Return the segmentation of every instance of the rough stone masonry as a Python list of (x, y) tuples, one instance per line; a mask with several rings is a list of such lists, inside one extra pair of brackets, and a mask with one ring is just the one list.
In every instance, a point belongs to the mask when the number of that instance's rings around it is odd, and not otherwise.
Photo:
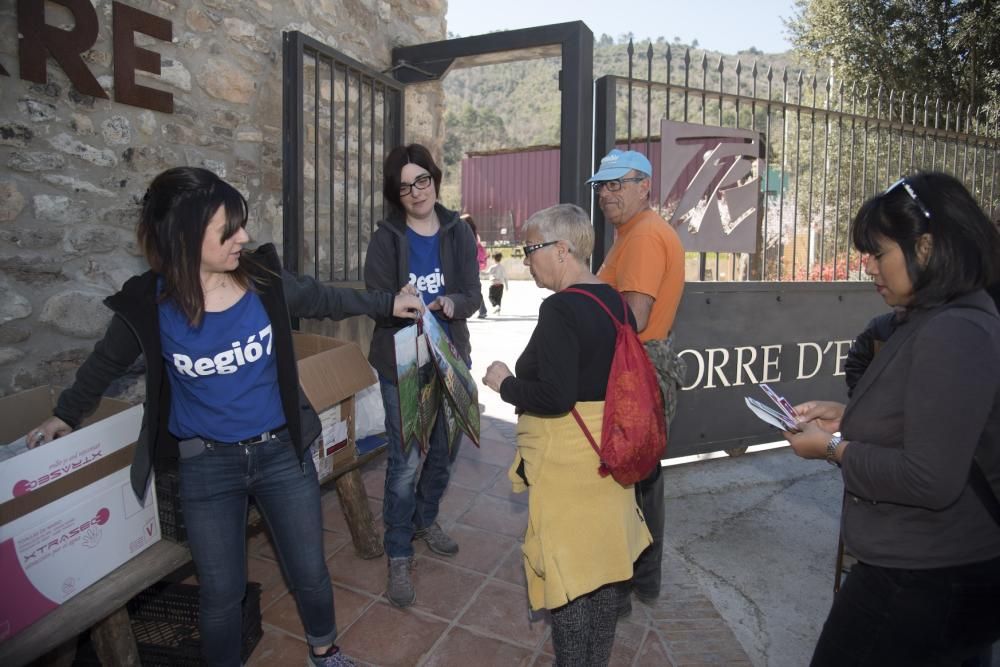
[[(0, 4), (0, 396), (47, 383), (67, 384), (106, 326), (111, 313), (100, 303), (130, 276), (146, 269), (133, 237), (139, 203), (150, 179), (163, 169), (181, 164), (211, 168), (247, 195), (251, 211), (248, 229), (255, 241), (282, 243), (282, 32), (298, 30), (381, 72), (390, 66), (392, 47), (444, 39), (446, 0), (61, 0), (34, 4), (9, 2)], [(439, 149), (443, 142), (443, 94), (439, 83), (412, 86), (407, 92), (406, 141), (420, 141)], [(160, 101), (171, 100), (172, 113), (135, 105), (136, 86), (150, 89)], [(121, 67), (121, 58), (149, 52), (133, 71)], [(149, 59), (159, 60), (160, 75), (150, 73)], [(17, 16), (19, 4), (35, 14)], [(67, 73), (57, 56), (72, 64)], [(72, 47), (82, 44), (73, 61)]]

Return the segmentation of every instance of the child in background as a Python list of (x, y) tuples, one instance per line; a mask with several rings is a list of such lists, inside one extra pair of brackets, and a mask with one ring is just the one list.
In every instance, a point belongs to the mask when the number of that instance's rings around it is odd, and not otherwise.
[(494, 314), (498, 314), (501, 309), (501, 304), (504, 290), (507, 286), (507, 279), (505, 270), (501, 263), (503, 259), (503, 254), (498, 252), (493, 255), (494, 264), (489, 268), (488, 272), (491, 282), (488, 293), (488, 298), (493, 307)]

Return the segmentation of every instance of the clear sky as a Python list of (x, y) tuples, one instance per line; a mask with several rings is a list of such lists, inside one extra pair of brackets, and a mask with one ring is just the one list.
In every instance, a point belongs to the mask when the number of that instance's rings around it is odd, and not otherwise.
[(448, 0), (447, 27), (449, 32), (465, 37), (491, 32), (578, 20), (584, 21), (598, 39), (604, 32), (617, 40), (619, 36), (631, 32), (637, 41), (662, 36), (672, 42), (676, 35), (685, 45), (697, 38), (699, 48), (733, 54), (752, 46), (767, 53), (782, 52), (791, 48), (782, 20), (793, 16), (794, 0), (597, 0)]

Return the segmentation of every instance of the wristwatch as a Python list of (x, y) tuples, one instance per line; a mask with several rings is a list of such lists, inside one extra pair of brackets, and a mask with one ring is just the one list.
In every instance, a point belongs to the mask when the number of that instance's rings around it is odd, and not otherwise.
[(826, 461), (832, 465), (840, 467), (840, 463), (835, 459), (837, 448), (843, 439), (841, 435), (836, 434), (832, 436), (827, 444), (826, 451)]

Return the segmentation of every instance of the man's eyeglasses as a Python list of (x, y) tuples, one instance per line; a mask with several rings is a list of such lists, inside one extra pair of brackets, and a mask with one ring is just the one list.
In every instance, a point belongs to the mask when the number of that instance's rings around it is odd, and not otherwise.
[(432, 182), (432, 177), (428, 174), (425, 174), (418, 176), (412, 183), (400, 182), (399, 193), (400, 197), (406, 196), (411, 194), (412, 189), (423, 190), (429, 187)]
[(931, 217), (931, 213), (918, 196), (910, 183), (904, 177), (894, 183), (885, 190), (882, 196), (885, 196), (889, 194), (898, 187), (902, 187), (917, 206), (918, 206), (925, 218), (930, 219)]
[(523, 252), (525, 257), (529, 256), (536, 251), (548, 246), (555, 244), (559, 242), (558, 240), (554, 241), (550, 241), (533, 244), (523, 246)]
[(591, 183), (591, 187), (595, 193), (599, 193), (603, 188), (610, 192), (616, 192), (620, 190), (625, 182), (640, 182), (649, 177), (631, 177), (629, 178), (621, 178), (613, 180), (603, 181), (596, 181)]

